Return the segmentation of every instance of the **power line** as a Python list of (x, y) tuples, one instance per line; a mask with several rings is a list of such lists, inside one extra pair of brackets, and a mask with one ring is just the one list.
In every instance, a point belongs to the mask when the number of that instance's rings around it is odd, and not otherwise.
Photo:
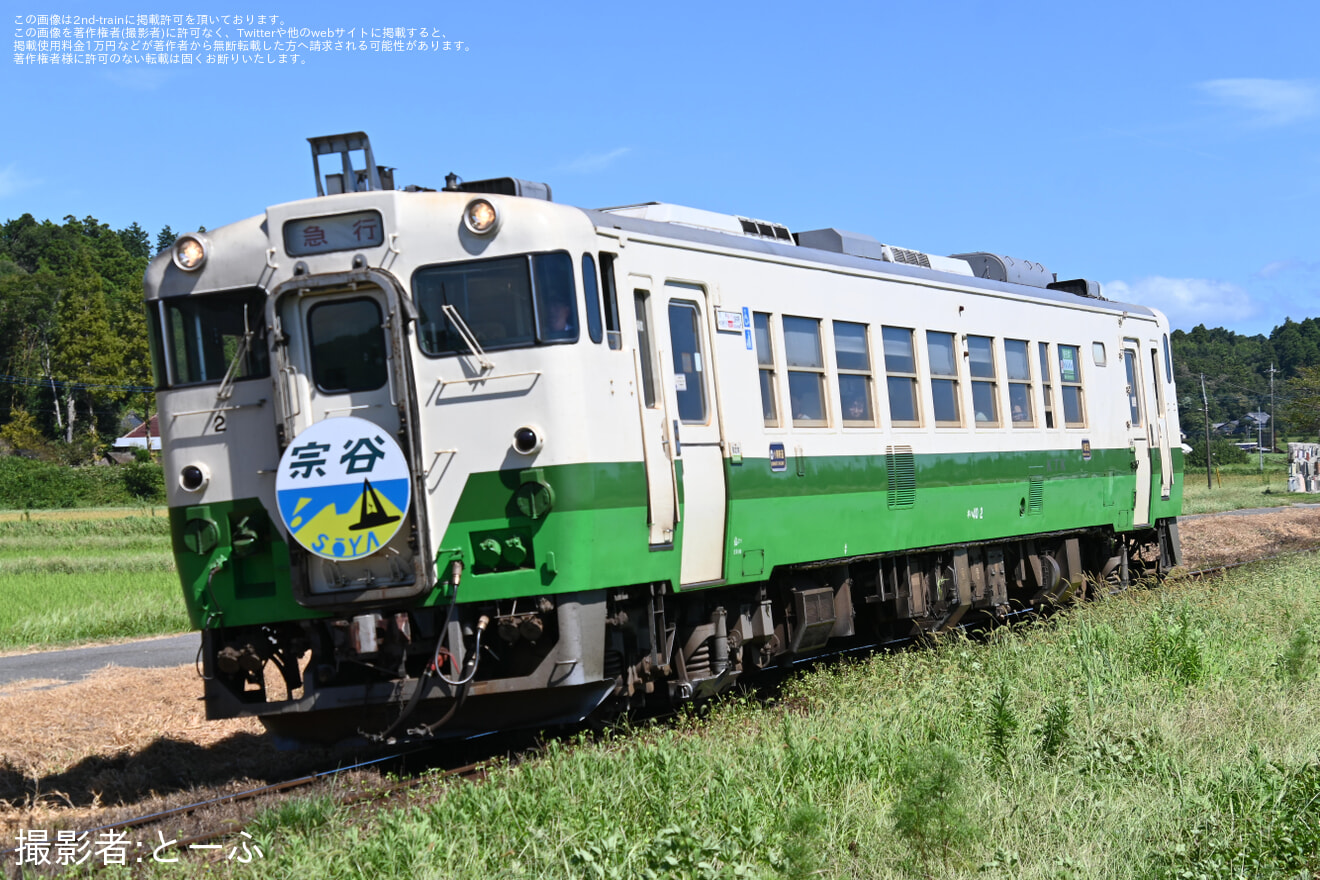
[(28, 377), (0, 376), (0, 384), (20, 386), (81, 390), (94, 389), (109, 389), (124, 390), (134, 393), (148, 393), (155, 390), (150, 386), (128, 385), (82, 382), (65, 382), (48, 378), (37, 379)]

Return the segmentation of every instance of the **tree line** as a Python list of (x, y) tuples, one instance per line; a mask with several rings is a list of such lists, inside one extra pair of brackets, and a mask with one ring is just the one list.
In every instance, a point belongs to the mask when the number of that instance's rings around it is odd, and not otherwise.
[(143, 276), (148, 262), (157, 251), (173, 244), (175, 234), (166, 226), (154, 240), (136, 223), (117, 231), (91, 217), (65, 216), (63, 223), (37, 220), (28, 214), (0, 225), (0, 396), (0, 439), (10, 452), (76, 464), (89, 461), (121, 434), (124, 418), (131, 411), (143, 419), (151, 408), (151, 372), (143, 294)]
[[(1298, 322), (1286, 317), (1284, 323), (1273, 328), (1270, 334), (1244, 335), (1222, 328), (1209, 329), (1199, 324), (1191, 332), (1174, 331), (1170, 337), (1183, 431), (1193, 438), (1201, 432), (1207, 406), (1211, 424), (1234, 422), (1255, 411), (1269, 414), (1273, 403), (1275, 430), (1281, 444), (1284, 436), (1320, 437), (1320, 319), (1308, 318)], [(1273, 371), (1273, 402), (1271, 398), (1271, 367)], [(1203, 404), (1202, 375), (1205, 389)]]
[[(117, 231), (93, 217), (38, 221), (26, 214), (0, 226), (0, 433), (2, 450), (71, 463), (88, 462), (123, 432), (125, 416), (131, 412), (142, 418), (153, 408), (149, 389), (152, 382), (143, 294), (143, 273), (153, 255), (174, 243), (175, 235), (167, 225), (153, 238), (135, 222)], [(1175, 331), (1170, 336), (1184, 430), (1191, 438), (1199, 434), (1203, 417), (1201, 378), (1204, 374), (1211, 423), (1231, 422), (1252, 411), (1270, 411), (1270, 365), (1275, 369), (1276, 429), (1280, 435), (1320, 436), (1320, 319), (1308, 318), (1299, 322), (1288, 319), (1267, 335), (1246, 336), (1224, 328), (1195, 327), (1191, 332)]]

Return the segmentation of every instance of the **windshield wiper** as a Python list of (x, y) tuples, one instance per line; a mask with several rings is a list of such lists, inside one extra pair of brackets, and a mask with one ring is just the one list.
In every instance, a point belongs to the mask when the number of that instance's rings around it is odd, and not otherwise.
[(217, 391), (217, 400), (222, 401), (227, 400), (232, 396), (234, 383), (241, 363), (243, 363), (250, 350), (253, 335), (248, 322), (248, 307), (245, 303), (243, 310), (244, 332), (236, 352)]
[(442, 311), (457, 330), (461, 338), (481, 367), (482, 372), (493, 370), (495, 365), (486, 354), (470, 329), (453, 305), (446, 303), (442, 305)]

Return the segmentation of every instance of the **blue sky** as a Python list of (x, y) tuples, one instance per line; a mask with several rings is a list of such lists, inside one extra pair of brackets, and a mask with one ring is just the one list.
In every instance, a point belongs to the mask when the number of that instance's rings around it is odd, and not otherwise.
[(719, 3), (607, 4), (556, 2), (345, 4), (154, 4), (91, 3), (8, 7), (6, 24), (35, 13), (271, 15), (299, 28), (429, 28), (466, 47), (445, 53), (302, 53), (301, 65), (66, 66), (16, 65), (11, 41), (0, 71), (6, 134), (0, 141), (0, 220), (30, 212), (40, 219), (91, 215), (118, 228), (136, 220), (151, 232), (216, 226), (259, 213), (268, 205), (315, 194), (307, 136), (357, 130), (369, 132), (378, 161), (398, 168), (396, 181), (440, 187), (449, 170), (469, 179), (510, 175), (551, 183), (556, 201), (592, 207), (658, 200), (772, 220), (800, 230), (832, 226), (871, 235), (887, 243), (943, 254), (983, 250), (1041, 262), (1062, 278), (1097, 278), (1108, 296), (1161, 307), (1184, 330), (1200, 323), (1251, 333), (1320, 313), (1320, 76), (1313, 44), (1320, 27), (1320, 3), (1134, 3)]

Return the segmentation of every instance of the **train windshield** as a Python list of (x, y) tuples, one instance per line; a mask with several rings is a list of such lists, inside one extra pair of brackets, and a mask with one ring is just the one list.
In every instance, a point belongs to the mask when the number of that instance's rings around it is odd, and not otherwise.
[(422, 351), (433, 356), (468, 353), (468, 348), (445, 312), (445, 306), (451, 306), (485, 350), (495, 350), (578, 340), (579, 326), (573, 260), (566, 252), (548, 253), (442, 265), (418, 270), (413, 279), (414, 298), (420, 313), (419, 338)]
[(157, 387), (164, 388), (185, 385), (220, 384), (233, 367), (232, 381), (269, 377), (263, 292), (258, 289), (216, 294), (172, 298), (160, 301), (154, 332), (157, 351), (155, 361)]

